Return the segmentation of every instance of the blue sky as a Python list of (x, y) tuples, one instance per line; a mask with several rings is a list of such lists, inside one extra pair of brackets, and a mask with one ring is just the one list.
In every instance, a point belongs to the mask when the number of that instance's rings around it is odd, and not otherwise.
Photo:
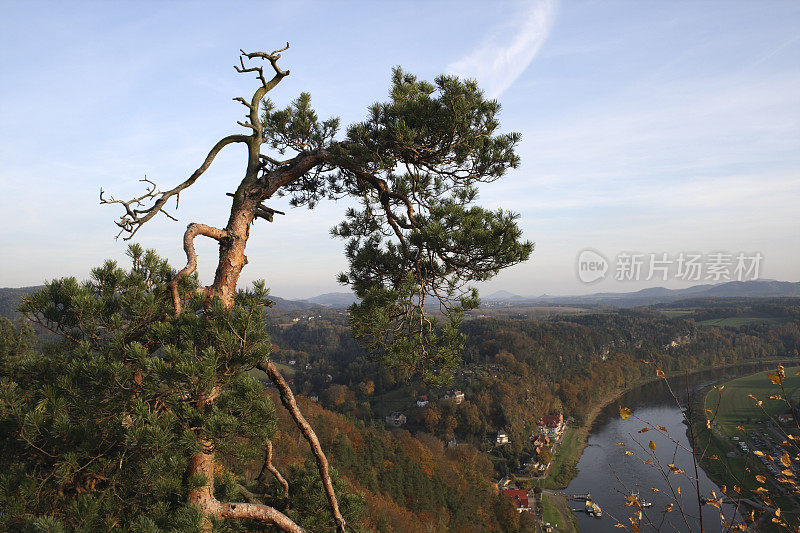
[[(481, 202), (518, 211), (526, 236), (537, 243), (532, 260), (508, 270), (482, 288), (486, 292), (503, 289), (526, 295), (632, 290), (655, 284), (607, 280), (588, 288), (577, 281), (574, 258), (588, 246), (611, 258), (621, 251), (676, 254), (683, 251), (763, 253), (762, 277), (798, 281), (800, 270), (800, 2), (572, 2), (538, 1), (519, 3), (449, 2), (296, 2), (178, 3), (156, 2), (5, 3), (0, 28), (0, 185), (0, 286), (32, 285), (67, 273), (81, 277), (107, 257), (123, 259), (126, 243), (114, 240), (117, 209), (97, 204), (100, 185), (119, 198), (134, 195), (144, 174), (166, 187), (186, 179), (218, 138), (237, 131), (242, 107), (230, 99), (251, 94), (256, 81), (233, 71), (239, 48), (269, 50), (291, 43), (280, 64), (292, 72), (270, 96), (279, 106), (308, 90), (320, 116), (340, 115), (344, 124), (362, 119), (369, 103), (386, 98), (391, 67), (397, 65), (428, 79), (444, 71), (477, 78), (488, 94), (501, 101), (503, 129), (522, 132), (521, 168), (482, 190)], [(293, 210), (273, 224), (259, 223), (252, 233), (243, 281), (265, 278), (277, 296), (303, 297), (340, 289), (334, 275), (345, 267), (342, 242), (331, 240), (327, 231), (341, 217), (345, 204), (325, 204), (313, 211)], [(242, 176), (243, 148), (225, 150), (197, 185), (182, 195), (178, 224), (164, 218), (151, 221), (137, 235), (137, 241), (182, 264), (181, 237), (186, 223), (197, 221), (223, 227), (229, 206), (225, 195)], [(216, 254), (213, 242), (198, 242), (201, 278), (210, 279)], [(282, 210), (284, 200), (269, 203)]]

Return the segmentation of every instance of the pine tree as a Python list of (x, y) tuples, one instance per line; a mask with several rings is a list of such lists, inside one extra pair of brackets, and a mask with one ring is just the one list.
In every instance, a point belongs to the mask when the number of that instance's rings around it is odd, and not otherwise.
[[(58, 335), (43, 349), (32, 349), (30, 328), (16, 328), (7, 319), (0, 323), (0, 518), (0, 531), (13, 529), (95, 531), (117, 529), (136, 531), (199, 531), (207, 523), (221, 530), (253, 529), (257, 520), (290, 531), (301, 531), (299, 524), (326, 525), (331, 516), (291, 508), (292, 519), (264, 502), (281, 504), (285, 495), (253, 495), (236, 469), (262, 458), (275, 430), (274, 408), (260, 383), (246, 372), (268, 357), (272, 348), (263, 327), (263, 306), (269, 303), (263, 282), (256, 283), (251, 291), (239, 291), (229, 309), (216, 300), (209, 305), (196, 291), (196, 277), (181, 278), (181, 290), (192, 296), (183, 301), (183, 312), (175, 315), (167, 291), (175, 272), (152, 251), (132, 245), (128, 250), (134, 267), (127, 271), (110, 261), (92, 271), (90, 280), (79, 284), (73, 277), (53, 281), (27, 299), (21, 309), (35, 324)], [(209, 448), (217, 454), (212, 470), (186, 477), (187, 465)], [(219, 508), (210, 521), (188, 494), (210, 487), (214, 492), (205, 495)], [(357, 509), (357, 501), (349, 498), (344, 514)], [(303, 503), (315, 492), (295, 492)], [(238, 498), (250, 499), (248, 503), (227, 503)], [(218, 478), (216, 486), (205, 477)]]
[[(331, 233), (347, 241), (348, 272), (339, 276), (362, 300), (351, 309), (352, 334), (384, 363), (433, 381), (447, 379), (465, 343), (457, 328), (463, 311), (478, 305), (477, 291), (470, 286), (528, 258), (533, 244), (522, 240), (515, 213), (487, 210), (475, 205), (479, 184), (495, 181), (520, 162), (514, 150), (520, 135), (498, 133), (498, 102), (485, 99), (475, 82), (442, 75), (431, 84), (395, 68), (389, 101), (370, 106), (366, 120), (348, 127), (339, 139), (339, 119), (320, 120), (305, 93), (281, 110), (265, 97), (288, 73), (277, 64), (285, 48), (270, 53), (241, 51), (237, 72), (254, 74), (260, 82), (250, 99), (234, 98), (246, 108), (245, 133), (225, 136), (213, 146), (202, 165), (185, 181), (164, 192), (146, 177), (147, 191), (132, 200), (118, 200), (100, 191), (100, 203), (121, 205), (125, 212), (116, 223), (127, 240), (159, 212), (169, 216), (166, 203), (194, 184), (228, 144), (245, 144), (248, 153), (245, 173), (233, 194), (229, 219), (224, 229), (200, 223), (188, 224), (183, 240), (187, 263), (177, 274), (153, 254), (132, 247), (133, 270), (126, 272), (111, 263), (93, 272), (92, 280), (81, 285), (71, 278), (51, 283), (25, 305), (25, 313), (66, 339), (61, 348), (15, 368), (26, 381), (3, 376), (3, 416), (10, 443), (30, 460), (3, 478), (5, 483), (29, 481), (30, 498), (46, 496), (70, 504), (61, 516), (39, 518), (78, 527), (103, 519), (109, 528), (136, 519), (138, 528), (198, 526), (207, 531), (221, 520), (253, 520), (298, 532), (301, 526), (257, 497), (246, 503), (220, 501), (214, 479), (230, 447), (242, 446), (241, 454), (270, 435), (269, 408), (244, 370), (254, 367), (264, 370), (278, 389), (281, 400), (310, 446), (337, 530), (344, 533), (346, 521), (334, 490), (334, 478), (316, 435), (300, 411), (288, 385), (270, 359), (258, 303), (267, 293), (262, 283), (247, 295), (237, 290), (250, 230), (257, 218), (272, 221), (278, 212), (262, 203), (273, 196), (289, 195), (292, 205), (313, 207), (320, 201), (350, 197), (360, 202)], [(213, 283), (201, 288), (193, 277), (198, 265), (194, 242), (198, 234), (218, 241), (219, 255)], [(122, 473), (124, 464), (153, 476), (155, 486), (144, 491)], [(267, 61), (275, 74), (268, 80), (260, 61)], [(119, 439), (131, 444), (119, 455)], [(20, 385), (24, 382), (41, 384), (39, 390)], [(39, 477), (23, 476), (32, 467)]]

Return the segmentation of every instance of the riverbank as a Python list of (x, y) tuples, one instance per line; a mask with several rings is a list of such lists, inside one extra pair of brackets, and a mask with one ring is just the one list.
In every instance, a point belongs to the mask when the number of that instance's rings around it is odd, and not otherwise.
[[(699, 391), (690, 406), (692, 417), (692, 430), (696, 436), (696, 443), (705, 450), (698, 462), (710, 479), (719, 486), (740, 487), (742, 502), (740, 512), (743, 516), (756, 506), (761, 513), (759, 498), (754, 490), (762, 485), (756, 481), (755, 475), (763, 475), (767, 480), (767, 487), (775, 507), (781, 508), (784, 519), (796, 526), (800, 520), (796, 515), (800, 512), (797, 500), (788, 494), (773, 478), (766, 465), (751, 454), (742, 454), (737, 448), (734, 437), (747, 444), (753, 450), (766, 449), (765, 453), (777, 455), (780, 449), (773, 444), (781, 441), (782, 437), (772, 426), (767, 417), (749, 396), (753, 395), (763, 400), (776, 392), (776, 387), (771, 384), (765, 372), (759, 372), (725, 382), (723, 392), (718, 387), (709, 386)], [(800, 378), (796, 374), (797, 368), (787, 368), (787, 378), (785, 384), (787, 391), (797, 391), (800, 386)], [(769, 520), (772, 513), (768, 513), (758, 524), (759, 531), (768, 532), (782, 530)], [(763, 405), (769, 415), (775, 417), (782, 410), (781, 401), (767, 402)], [(706, 427), (706, 414), (710, 411), (714, 414), (711, 430)], [(715, 455), (724, 459), (724, 463), (708, 458)], [(691, 440), (691, 433), (687, 428), (687, 436)]]
[[(606, 407), (619, 399), (628, 392), (637, 388), (663, 379), (653, 372), (652, 377), (639, 379), (635, 382), (602, 395), (593, 404), (581, 425), (570, 429), (572, 433), (572, 445), (560, 449), (554, 461), (559, 461), (559, 470), (552, 469), (551, 474), (543, 482), (544, 487), (554, 489), (565, 489), (578, 473), (576, 467), (588, 443), (588, 437), (597, 418)], [(700, 367), (693, 369), (688, 375), (714, 370), (722, 370), (735, 367), (760, 366), (772, 364), (785, 363), (787, 359), (776, 359), (774, 360), (764, 360), (740, 362), (723, 365)], [(680, 370), (665, 375), (669, 378), (685, 375)]]
[(541, 493), (542, 517), (542, 521), (551, 525), (557, 533), (578, 533), (579, 529), (576, 517), (570, 508), (566, 499), (559, 495), (545, 491)]

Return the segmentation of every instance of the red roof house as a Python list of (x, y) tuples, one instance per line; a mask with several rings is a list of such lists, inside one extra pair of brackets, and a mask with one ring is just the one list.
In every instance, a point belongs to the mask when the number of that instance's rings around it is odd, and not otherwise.
[(527, 491), (520, 489), (502, 489), (502, 494), (512, 500), (518, 511), (518, 512), (529, 511), (530, 509)]

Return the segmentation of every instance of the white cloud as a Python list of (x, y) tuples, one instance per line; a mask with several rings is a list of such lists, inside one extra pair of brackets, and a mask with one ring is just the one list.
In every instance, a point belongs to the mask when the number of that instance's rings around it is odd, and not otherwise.
[(448, 72), (465, 77), (477, 79), (490, 97), (495, 98), (501, 95), (525, 70), (535, 57), (548, 36), (555, 20), (556, 8), (556, 0), (537, 0), (530, 5), (525, 12), (507, 24), (497, 28), (484, 38), (479, 46), (468, 55), (448, 65)]

